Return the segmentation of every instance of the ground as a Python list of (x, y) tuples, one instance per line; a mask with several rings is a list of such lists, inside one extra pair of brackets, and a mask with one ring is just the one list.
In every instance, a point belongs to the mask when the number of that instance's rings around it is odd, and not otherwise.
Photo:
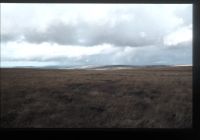
[(1, 68), (1, 127), (6, 128), (79, 128), (192, 128), (192, 67), (164, 67), (162, 68), (145, 68), (133, 69), (111, 70), (69, 70), (41, 69)]

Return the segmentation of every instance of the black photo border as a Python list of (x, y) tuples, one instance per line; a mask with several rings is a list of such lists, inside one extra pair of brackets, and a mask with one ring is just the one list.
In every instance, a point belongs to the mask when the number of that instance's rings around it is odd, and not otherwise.
[(119, 4), (126, 3), (135, 4), (133, 3), (140, 4), (144, 3), (151, 4), (193, 4), (193, 60), (193, 68), (192, 66), (193, 76), (193, 113), (192, 128), (174, 129), (167, 129), (163, 128), (159, 129), (149, 128), (150, 129), (143, 128), (145, 129), (132, 128), (128, 129), (122, 128), (107, 128), (109, 129), (100, 128), (88, 129), (84, 128), (80, 129), (72, 128), (61, 128), (63, 129), (45, 128), (40, 129), (38, 128), (26, 128), (28, 129), (22, 128), (11, 128), (13, 129), (7, 128), (0, 128), (2, 133), (6, 134), (26, 132), (25, 133), (32, 131), (46, 133), (47, 131), (49, 136), (53, 133), (51, 132), (55, 132), (58, 134), (69, 132), (73, 134), (76, 134), (73, 132), (79, 132), (84, 133), (93, 132), (97, 133), (101, 132), (105, 133), (110, 132), (117, 134), (121, 133), (127, 134), (127, 132), (131, 134), (137, 134), (138, 136), (142, 136), (146, 135), (147, 137), (151, 135), (158, 135), (181, 136), (190, 138), (191, 135), (195, 136), (199, 136), (200, 130), (200, 75), (200, 9), (200, 1), (196, 0), (1, 0), (1, 3), (82, 3), (114, 3)]

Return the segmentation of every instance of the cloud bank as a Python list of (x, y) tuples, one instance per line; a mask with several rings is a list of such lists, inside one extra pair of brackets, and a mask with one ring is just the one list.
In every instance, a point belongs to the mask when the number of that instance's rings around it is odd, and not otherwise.
[(1, 4), (1, 19), (2, 23), (1, 28), (1, 66), (16, 65), (21, 65), (20, 61), (28, 64), (27, 65), (55, 65), (100, 65), (123, 64), (137, 65), (168, 64), (192, 64), (192, 4), (62, 4)]

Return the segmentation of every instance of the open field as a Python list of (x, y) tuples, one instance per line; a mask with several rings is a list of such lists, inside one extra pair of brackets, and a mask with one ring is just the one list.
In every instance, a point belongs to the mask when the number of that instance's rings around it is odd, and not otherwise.
[(1, 68), (1, 127), (11, 128), (40, 128), (42, 127), (49, 128), (121, 128), (187, 128), (192, 127), (192, 67), (167, 67), (163, 68), (148, 68), (132, 69), (110, 70), (67, 70), (27, 69)]

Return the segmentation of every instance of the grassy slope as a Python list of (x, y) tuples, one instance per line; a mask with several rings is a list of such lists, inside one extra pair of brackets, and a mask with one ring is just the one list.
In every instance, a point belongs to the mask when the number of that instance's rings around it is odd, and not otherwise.
[(1, 69), (1, 127), (81, 127), (116, 127), (157, 128), (180, 128), (191, 127), (192, 121), (192, 67), (178, 67), (176, 68), (149, 68), (143, 69), (102, 71), (88, 70), (50, 70), (28, 69)]

